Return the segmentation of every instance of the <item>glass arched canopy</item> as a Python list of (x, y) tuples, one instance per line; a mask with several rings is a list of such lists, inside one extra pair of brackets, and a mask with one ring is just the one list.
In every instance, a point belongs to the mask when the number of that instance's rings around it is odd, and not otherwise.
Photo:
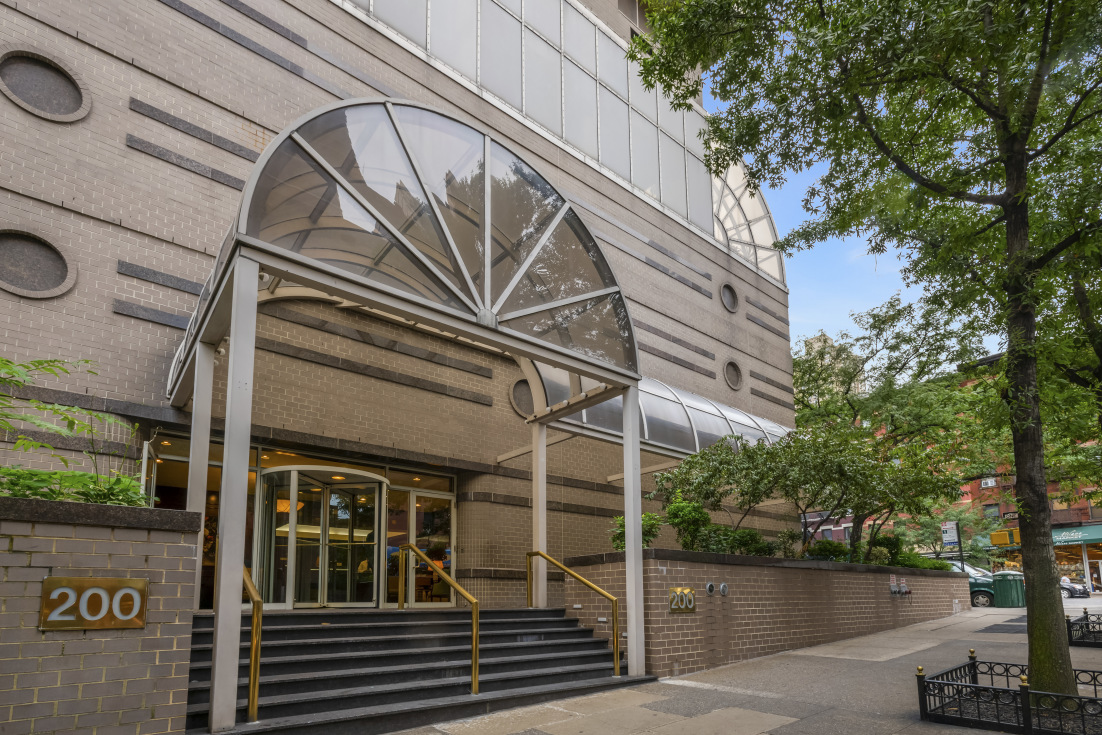
[(243, 202), (239, 223), (243, 235), (352, 274), (380, 291), (634, 373), (637, 369), (635, 342), (623, 297), (609, 266), (584, 224), (552, 185), (506, 147), (461, 122), (411, 104), (361, 101), (324, 109), (289, 130), (260, 163), (261, 168)]
[[(651, 378), (643, 377), (639, 384), (641, 435), (645, 448), (676, 454), (694, 453), (709, 446), (730, 435), (740, 436), (751, 442), (765, 441), (772, 444), (791, 431), (776, 423), (671, 386)], [(583, 377), (572, 376), (568, 371), (536, 362), (533, 366), (538, 375), (546, 405), (554, 405), (567, 400), (574, 393), (595, 388), (595, 382)], [(622, 434), (622, 395), (564, 418), (563, 422), (589, 430), (617, 436)]]

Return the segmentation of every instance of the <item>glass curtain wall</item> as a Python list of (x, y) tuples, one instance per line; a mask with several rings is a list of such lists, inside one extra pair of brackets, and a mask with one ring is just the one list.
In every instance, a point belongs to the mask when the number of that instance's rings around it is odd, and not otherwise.
[[(715, 237), (720, 247), (748, 260), (766, 274), (783, 282), (784, 276), (780, 255), (770, 247), (777, 238), (763, 198), (745, 196), (736, 182), (712, 178), (703, 163), (704, 149), (700, 134), (708, 125), (702, 110), (675, 111), (657, 90), (647, 90), (639, 80), (637, 65), (626, 61), (624, 44), (572, 0), (354, 0), (360, 8), (439, 61), (579, 151), (584, 157)], [(726, 179), (742, 175), (736, 166)]]

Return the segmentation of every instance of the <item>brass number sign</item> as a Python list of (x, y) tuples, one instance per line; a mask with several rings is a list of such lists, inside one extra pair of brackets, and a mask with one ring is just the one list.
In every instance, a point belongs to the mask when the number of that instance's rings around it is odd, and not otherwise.
[(102, 629), (145, 628), (148, 580), (144, 579), (47, 577), (43, 582), (39, 630)]
[(688, 587), (671, 587), (669, 590), (669, 613), (696, 613), (695, 600), (695, 592), (694, 588)]

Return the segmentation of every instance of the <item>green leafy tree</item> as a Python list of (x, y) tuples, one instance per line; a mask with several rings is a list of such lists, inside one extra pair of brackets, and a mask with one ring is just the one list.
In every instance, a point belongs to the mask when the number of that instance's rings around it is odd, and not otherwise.
[(920, 281), (949, 308), (985, 315), (1006, 341), (1004, 402), (1010, 417), (1030, 624), (1029, 666), (1033, 686), (1049, 692), (1076, 692), (1057, 583), (1046, 483), (1038, 360), (1037, 316), (1078, 263), (1098, 252), (1102, 218), (1102, 180), (1096, 175), (1102, 146), (1102, 0), (982, 0), (978, 2), (845, 0), (793, 3), (776, 0), (654, 0), (647, 5), (651, 33), (633, 40), (632, 56), (640, 62), (645, 83), (664, 87), (675, 102), (686, 107), (707, 83), (724, 108), (709, 120), (707, 164), (716, 172), (745, 157), (750, 185), (780, 185), (788, 174), (824, 161), (829, 168), (809, 190), (804, 204), (816, 216), (785, 239), (784, 248), (807, 247), (832, 235), (871, 235), (874, 252), (900, 247), (909, 277)]
[(945, 504), (932, 509), (929, 513), (902, 519), (896, 526), (895, 535), (903, 539), (905, 545), (933, 553), (935, 558), (959, 559), (959, 550), (955, 548), (949, 549), (944, 546), (941, 526), (942, 522), (959, 521), (966, 562), (985, 567), (989, 561), (989, 553), (983, 548), (991, 532), (1001, 527), (1001, 518), (986, 518), (982, 510), (969, 505), (955, 505)]

